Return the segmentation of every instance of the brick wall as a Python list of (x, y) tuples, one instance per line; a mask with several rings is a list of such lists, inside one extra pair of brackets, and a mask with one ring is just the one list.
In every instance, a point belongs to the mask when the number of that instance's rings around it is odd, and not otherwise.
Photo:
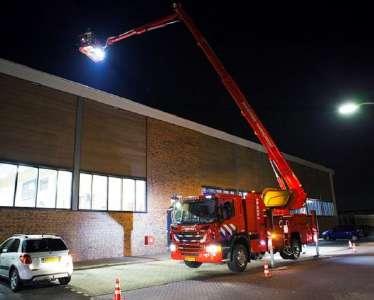
[(132, 224), (132, 213), (113, 213), (113, 214), (102, 212), (82, 212), (47, 210), (21, 209), (6, 209), (4, 208), (0, 210), (0, 240), (3, 240), (13, 234), (19, 233), (34, 234), (44, 234), (49, 233), (59, 235), (64, 239), (71, 251), (74, 261), (95, 259), (109, 257), (119, 257), (125, 255), (130, 255), (130, 239)]

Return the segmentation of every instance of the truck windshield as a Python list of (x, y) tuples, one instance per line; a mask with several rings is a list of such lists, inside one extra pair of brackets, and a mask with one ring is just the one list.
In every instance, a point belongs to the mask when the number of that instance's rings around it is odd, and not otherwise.
[(217, 218), (217, 210), (216, 201), (213, 199), (204, 199), (202, 200), (187, 201), (175, 202), (173, 210), (173, 223), (182, 224), (186, 224), (207, 223), (214, 222)]

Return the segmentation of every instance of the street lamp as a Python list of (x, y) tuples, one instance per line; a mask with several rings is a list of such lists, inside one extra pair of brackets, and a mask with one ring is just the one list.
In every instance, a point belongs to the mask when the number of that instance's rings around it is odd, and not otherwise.
[(360, 103), (350, 102), (346, 102), (339, 106), (338, 111), (341, 115), (347, 115), (345, 116), (351, 115), (357, 112), (361, 106), (366, 105), (374, 105), (374, 102), (364, 102)]

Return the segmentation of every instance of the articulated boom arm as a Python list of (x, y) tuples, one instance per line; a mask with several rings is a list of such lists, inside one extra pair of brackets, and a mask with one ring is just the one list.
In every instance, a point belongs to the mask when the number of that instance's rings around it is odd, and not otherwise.
[(197, 28), (192, 20), (178, 3), (174, 7), (174, 13), (159, 20), (134, 29), (120, 35), (113, 37), (107, 38), (107, 45), (111, 45), (126, 38), (144, 33), (156, 29), (161, 28), (179, 21), (183, 22), (192, 34), (198, 45), (202, 50), (213, 67), (221, 79), (225, 87), (239, 108), (242, 114), (266, 150), (271, 164), (276, 174), (277, 180), (282, 190), (289, 190), (291, 193), (290, 199), (284, 208), (289, 209), (297, 209), (304, 206), (306, 198), (306, 194), (300, 182), (292, 170), (284, 157), (277, 147), (272, 138), (248, 102), (246, 98), (235, 81), (227, 71), (220, 60), (209, 45), (202, 34)]

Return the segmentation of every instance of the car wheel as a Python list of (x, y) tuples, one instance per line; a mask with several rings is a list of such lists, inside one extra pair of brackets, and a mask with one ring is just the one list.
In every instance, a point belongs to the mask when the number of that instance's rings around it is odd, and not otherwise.
[(58, 280), (61, 285), (66, 285), (70, 282), (71, 278), (70, 276), (66, 277), (60, 278)]
[(198, 268), (203, 264), (200, 262), (188, 261), (184, 261), (185, 265), (189, 267), (190, 268)]
[(248, 252), (245, 246), (241, 244), (236, 244), (233, 248), (232, 257), (228, 264), (229, 269), (234, 272), (243, 272), (246, 268), (248, 261), (248, 256), (249, 258)]
[(17, 269), (13, 268), (10, 273), (9, 279), (10, 283), (10, 287), (13, 292), (16, 292), (20, 290), (22, 283), (18, 273)]

